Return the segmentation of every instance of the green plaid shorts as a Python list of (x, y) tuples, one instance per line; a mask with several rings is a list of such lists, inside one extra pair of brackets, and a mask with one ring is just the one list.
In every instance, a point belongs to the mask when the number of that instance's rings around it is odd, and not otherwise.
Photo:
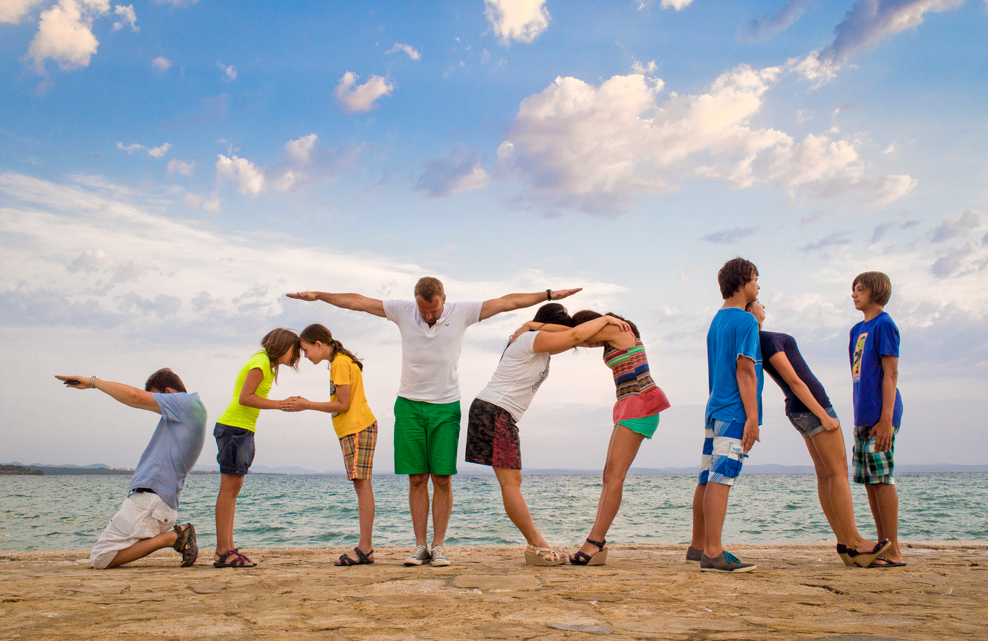
[(875, 451), (875, 438), (869, 438), (869, 434), (873, 426), (855, 426), (854, 431), (855, 436), (852, 456), (854, 471), (854, 482), (861, 484), (894, 484), (894, 454), (895, 438), (900, 426), (893, 426), (892, 444), (889, 450), (884, 452)]

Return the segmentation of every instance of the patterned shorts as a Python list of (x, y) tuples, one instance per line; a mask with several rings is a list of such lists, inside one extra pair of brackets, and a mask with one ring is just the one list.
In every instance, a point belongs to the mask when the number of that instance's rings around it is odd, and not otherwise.
[(502, 408), (481, 399), (475, 399), (471, 405), (469, 413), (465, 461), (474, 463), (508, 469), (522, 469), (521, 461), (519, 431), (511, 414)]
[(854, 469), (854, 482), (861, 484), (895, 484), (893, 475), (894, 467), (894, 445), (899, 426), (893, 426), (892, 444), (889, 450), (884, 452), (875, 451), (875, 439), (868, 436), (873, 426), (855, 426), (855, 434), (852, 457)]
[(705, 437), (701, 459), (698, 483), (702, 485), (711, 482), (732, 486), (741, 472), (743, 461), (747, 456), (743, 451), (741, 445), (741, 439), (743, 435), (744, 423), (722, 421), (710, 418), (705, 429)]
[(375, 421), (373, 424), (359, 432), (345, 436), (339, 439), (344, 459), (348, 480), (364, 480), (372, 478), (374, 453), (378, 434), (378, 425)]

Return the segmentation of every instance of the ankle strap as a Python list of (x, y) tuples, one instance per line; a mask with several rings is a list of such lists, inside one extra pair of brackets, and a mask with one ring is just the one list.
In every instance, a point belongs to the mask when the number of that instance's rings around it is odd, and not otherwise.
[(596, 546), (597, 547), (602, 550), (606, 544), (606, 540), (596, 541), (595, 541), (588, 538), (587, 537), (586, 542)]

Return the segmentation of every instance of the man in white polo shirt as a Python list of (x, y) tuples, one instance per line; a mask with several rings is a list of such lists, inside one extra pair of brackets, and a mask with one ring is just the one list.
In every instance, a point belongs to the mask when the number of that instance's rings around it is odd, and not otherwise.
[[(357, 294), (336, 294), (320, 292), (300, 292), (286, 295), (291, 298), (308, 301), (319, 300), (341, 308), (365, 312), (390, 320), (398, 326), (402, 339), (402, 370), (400, 387), (395, 405), (395, 473), (409, 475), (409, 503), (417, 545), (405, 561), (405, 565), (421, 565), (428, 562), (442, 567), (450, 563), (444, 549), (444, 539), (452, 508), (451, 476), (456, 474), (457, 448), (461, 416), (457, 367), (465, 331), (469, 326), (499, 313), (524, 308), (549, 300), (558, 300), (579, 292), (581, 288), (525, 294), (512, 294), (482, 302), (447, 303), (442, 283), (437, 278), (423, 277), (415, 284), (415, 301), (373, 299)], [(430, 500), (428, 484), (431, 477), (433, 488), (432, 510), (433, 536), (431, 551), (426, 544)]]

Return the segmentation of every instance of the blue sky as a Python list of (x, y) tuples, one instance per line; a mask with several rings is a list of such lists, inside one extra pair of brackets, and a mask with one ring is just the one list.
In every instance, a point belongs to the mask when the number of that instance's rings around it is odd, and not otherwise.
[[(170, 365), (201, 393), (213, 419), (225, 408), (239, 367), (269, 328), (322, 322), (366, 361), (369, 400), (383, 427), (376, 466), (391, 470), (391, 408), (401, 366), (397, 330), (382, 319), (283, 299), (284, 291), (314, 289), (406, 298), (419, 275), (438, 275), (452, 300), (484, 299), (515, 291), (584, 286), (569, 306), (621, 312), (641, 325), (655, 376), (674, 404), (635, 464), (645, 467), (694, 465), (699, 454), (706, 387), (704, 334), (720, 300), (714, 275), (724, 260), (741, 254), (759, 265), (768, 330), (792, 332), (851, 430), (847, 331), (858, 318), (849, 301), (850, 279), (868, 268), (889, 272), (895, 288), (889, 309), (903, 333), (901, 386), (907, 412), (896, 455), (903, 462), (985, 463), (979, 448), (981, 406), (988, 396), (987, 268), (988, 264), (988, 40), (988, 3), (978, 0), (756, 1), (664, 0), (603, 3), (518, 0), (423, 3), (232, 3), (209, 0), (117, 4), (109, 0), (0, 0), (0, 343), (9, 363), (0, 377), (2, 460), (133, 466), (154, 421), (108, 400), (62, 391), (50, 375), (73, 372), (138, 383), (157, 367)], [(552, 374), (521, 424), (526, 467), (601, 467), (614, 389), (596, 352), (554, 357)], [(258, 464), (341, 470), (338, 446), (325, 416), (266, 412), (258, 425)], [(519, 311), (470, 329), (460, 363), (464, 407), (487, 382), (506, 336), (531, 313)], [(753, 452), (753, 463), (810, 463), (800, 440), (785, 418), (780, 393), (767, 383), (763, 439)], [(303, 362), (300, 373), (285, 374), (271, 396), (326, 397), (328, 373)], [(215, 453), (209, 442), (200, 462), (210, 463)]]

